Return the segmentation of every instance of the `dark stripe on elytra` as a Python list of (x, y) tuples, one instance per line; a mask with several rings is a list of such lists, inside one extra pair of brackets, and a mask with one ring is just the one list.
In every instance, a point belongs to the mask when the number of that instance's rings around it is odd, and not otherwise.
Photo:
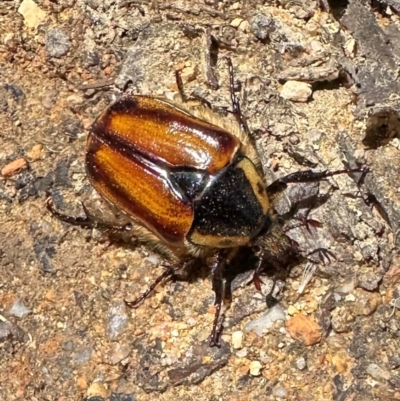
[(109, 126), (114, 114), (126, 114), (134, 116), (145, 121), (152, 120), (168, 127), (171, 123), (175, 122), (183, 126), (202, 131), (206, 136), (210, 136), (217, 140), (220, 148), (219, 151), (224, 153), (234, 149), (236, 136), (219, 127), (191, 115), (181, 114), (186, 112), (178, 110), (174, 111), (174, 106), (168, 106), (172, 108), (172, 111), (163, 110), (161, 102), (161, 106), (154, 109), (150, 108), (145, 108), (138, 106), (138, 102), (133, 98), (123, 98), (112, 105), (102, 117), (94, 123), (92, 131), (101, 138), (108, 141), (115, 141), (120, 138), (119, 142), (122, 146), (130, 148), (134, 151), (137, 151), (132, 144), (123, 139), (114, 133), (110, 132)]
[(111, 131), (107, 128), (108, 123), (102, 120), (98, 120), (93, 124), (91, 134), (93, 139), (112, 149), (117, 153), (123, 156), (128, 159), (134, 158), (132, 159), (138, 160), (141, 158), (147, 159), (158, 165), (164, 165), (165, 168), (167, 168), (168, 164), (163, 162), (158, 158), (156, 156), (152, 156), (151, 153), (145, 153), (136, 148), (133, 144), (126, 141), (120, 136)]
[[(131, 213), (132, 205), (135, 205), (136, 210), (134, 215), (130, 216), (137, 219), (139, 219), (135, 216), (142, 216), (143, 220), (149, 222), (151, 226), (155, 227), (167, 241), (172, 242), (182, 241), (184, 237), (184, 234), (171, 235), (166, 230), (162, 230), (162, 226), (157, 221), (154, 215), (148, 212), (143, 205), (138, 204), (128, 196), (130, 194), (117, 184), (115, 182), (110, 174), (106, 174), (106, 172), (99, 163), (96, 157), (96, 154), (91, 152), (87, 152), (86, 157), (86, 169), (91, 179), (96, 183), (103, 183), (107, 188), (111, 188), (113, 195), (117, 198), (119, 203), (123, 205), (122, 209)], [(136, 159), (140, 165), (141, 164), (139, 160)], [(144, 168), (148, 167), (143, 165)], [(98, 146), (96, 146), (97, 150)]]

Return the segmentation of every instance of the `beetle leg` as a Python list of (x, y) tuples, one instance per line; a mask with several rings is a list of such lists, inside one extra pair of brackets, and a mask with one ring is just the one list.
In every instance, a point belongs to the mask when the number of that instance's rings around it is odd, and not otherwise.
[(216, 260), (213, 265), (211, 270), (212, 274), (212, 287), (215, 294), (215, 300), (214, 304), (216, 308), (216, 310), (212, 330), (210, 342), (210, 346), (220, 346), (219, 339), (221, 332), (222, 328), (222, 324), (220, 322), (223, 318), (222, 310), (223, 300), (228, 301), (228, 306), (230, 302), (230, 299), (225, 299), (225, 294), (224, 275), (225, 266), (230, 263), (234, 256), (236, 255), (238, 248), (233, 249), (222, 249), (218, 252), (216, 256)]
[(181, 72), (178, 70), (176, 70), (175, 73), (176, 82), (178, 89), (180, 95), (183, 102), (185, 102), (185, 103), (189, 101), (189, 97), (186, 94), (184, 90), (183, 83), (181, 75)]
[(228, 56), (227, 60), (229, 76), (230, 88), (230, 93), (232, 105), (233, 113), (238, 123), (245, 134), (249, 137), (251, 137), (251, 133), (246, 120), (241, 111), (240, 103), (238, 98), (235, 93), (235, 84), (233, 66), (231, 59)]
[(124, 300), (125, 304), (129, 307), (131, 308), (135, 308), (143, 301), (147, 298), (148, 298), (152, 291), (163, 281), (169, 278), (173, 277), (176, 271), (182, 268), (182, 264), (179, 264), (175, 266), (168, 266), (168, 268), (159, 276), (156, 279), (149, 287), (149, 288), (133, 301), (128, 301)]
[(331, 258), (336, 260), (336, 258), (334, 254), (332, 252), (325, 248), (318, 248), (306, 254), (306, 258), (308, 258), (311, 262), (315, 263), (315, 261), (314, 260), (309, 258), (311, 255), (318, 254), (320, 260), (324, 265), (326, 261), (329, 263), (331, 263)]
[(181, 72), (178, 70), (176, 70), (175, 73), (176, 82), (180, 96), (181, 96), (182, 102), (186, 103), (194, 99), (200, 101), (201, 104), (210, 109), (212, 109), (212, 106), (210, 102), (203, 97), (193, 93), (189, 96), (185, 93), (184, 89), (183, 80), (182, 82)]
[(364, 174), (369, 171), (368, 168), (362, 167), (350, 169), (345, 169), (330, 171), (326, 170), (321, 172), (317, 172), (310, 170), (301, 171), (289, 174), (276, 180), (267, 187), (267, 191), (268, 195), (272, 198), (279, 194), (287, 188), (287, 184), (292, 183), (313, 182), (317, 182), (329, 177), (342, 174), (360, 173)]
[(217, 253), (217, 259), (212, 267), (212, 288), (215, 293), (215, 300), (214, 304), (216, 308), (216, 310), (212, 330), (210, 342), (210, 346), (220, 346), (219, 341), (220, 331), (219, 326), (219, 322), (221, 314), (222, 305), (224, 288), (223, 277), (223, 273), (226, 263), (226, 251), (224, 250)]
[(75, 217), (64, 214), (58, 211), (54, 206), (53, 200), (50, 196), (46, 202), (46, 206), (47, 210), (51, 213), (57, 218), (62, 221), (68, 223), (72, 225), (79, 226), (87, 228), (91, 228), (108, 229), (116, 231), (132, 231), (132, 225), (129, 223), (122, 225), (115, 225), (110, 222), (98, 220), (94, 218), (84, 204), (82, 202), (82, 205), (85, 215), (84, 217)]

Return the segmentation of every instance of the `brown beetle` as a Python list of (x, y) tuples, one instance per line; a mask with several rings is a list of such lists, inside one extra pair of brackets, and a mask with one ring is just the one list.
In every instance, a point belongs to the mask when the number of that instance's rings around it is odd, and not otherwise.
[[(211, 267), (216, 309), (210, 345), (218, 345), (219, 323), (224, 292), (223, 273), (241, 247), (251, 247), (257, 254), (260, 266), (264, 259), (283, 266), (292, 252), (294, 244), (285, 234), (273, 206), (275, 198), (291, 183), (318, 181), (337, 174), (366, 171), (361, 168), (332, 171), (314, 172), (310, 170), (293, 173), (279, 179), (267, 186), (264, 181), (257, 151), (251, 140), (246, 122), (241, 113), (239, 103), (234, 91), (233, 67), (228, 59), (233, 112), (239, 124), (227, 123), (204, 106), (191, 111), (183, 104), (178, 106), (163, 100), (145, 96), (127, 96), (120, 99), (106, 109), (96, 120), (88, 137), (86, 153), (86, 171), (90, 181), (99, 194), (130, 217), (133, 223), (125, 226), (114, 226), (106, 222), (94, 221), (87, 212), (85, 218), (73, 218), (56, 211), (49, 200), (47, 204), (50, 211), (60, 219), (69, 223), (89, 227), (101, 227), (131, 231), (139, 239), (162, 254), (168, 265), (166, 270), (143, 295), (133, 302), (126, 303), (133, 308), (150, 293), (160, 281), (169, 277), (194, 259), (212, 258), (213, 262)], [(177, 80), (181, 95), (185, 99), (179, 74)]]

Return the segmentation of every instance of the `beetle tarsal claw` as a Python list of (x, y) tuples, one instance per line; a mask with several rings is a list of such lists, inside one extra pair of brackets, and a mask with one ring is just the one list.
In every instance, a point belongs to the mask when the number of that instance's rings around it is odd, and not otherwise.
[(318, 248), (306, 254), (306, 257), (310, 259), (308, 260), (313, 263), (317, 263), (316, 261), (308, 257), (317, 254), (321, 263), (325, 264), (327, 263), (331, 263), (331, 258), (336, 260), (334, 253), (329, 250), (325, 248)]

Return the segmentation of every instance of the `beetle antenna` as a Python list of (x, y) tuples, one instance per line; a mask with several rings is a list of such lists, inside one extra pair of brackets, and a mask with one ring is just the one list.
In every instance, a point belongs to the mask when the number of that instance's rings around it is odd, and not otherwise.
[(240, 103), (238, 98), (235, 92), (235, 81), (234, 76), (233, 65), (231, 60), (228, 56), (226, 59), (227, 60), (229, 76), (230, 89), (230, 93), (232, 105), (233, 113), (237, 121), (241, 128), (248, 137), (252, 137), (246, 120), (242, 113)]

